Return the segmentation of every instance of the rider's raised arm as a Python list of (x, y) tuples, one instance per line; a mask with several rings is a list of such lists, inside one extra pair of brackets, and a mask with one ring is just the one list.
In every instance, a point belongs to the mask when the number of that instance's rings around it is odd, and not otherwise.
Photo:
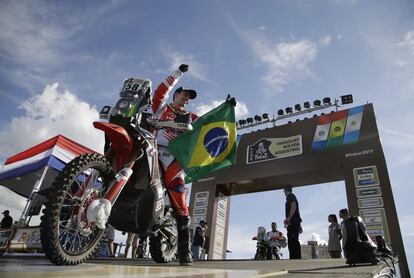
[(167, 103), (166, 103), (168, 99), (169, 93), (177, 82), (178, 82), (181, 77), (188, 69), (188, 65), (180, 65), (179, 69), (175, 70), (172, 74), (168, 75), (158, 86), (154, 92), (153, 98), (153, 102), (152, 106), (153, 112), (156, 117), (160, 115), (164, 109)]

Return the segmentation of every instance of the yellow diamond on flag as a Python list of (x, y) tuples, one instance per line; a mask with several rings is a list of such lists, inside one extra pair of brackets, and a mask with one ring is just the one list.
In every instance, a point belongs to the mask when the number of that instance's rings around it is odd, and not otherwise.
[(232, 149), (234, 144), (236, 141), (236, 127), (235, 123), (220, 121), (221, 122), (216, 122), (205, 125), (201, 129), (188, 167), (199, 167), (209, 165), (213, 163), (219, 163), (223, 161), (228, 155)]

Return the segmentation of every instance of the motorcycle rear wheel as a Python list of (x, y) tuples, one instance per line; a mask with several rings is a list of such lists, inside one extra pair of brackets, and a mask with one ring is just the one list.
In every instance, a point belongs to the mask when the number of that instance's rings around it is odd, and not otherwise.
[(59, 173), (51, 187), (41, 219), (41, 242), (47, 258), (53, 263), (57, 265), (75, 265), (83, 262), (92, 256), (98, 247), (105, 231), (100, 229), (93, 223), (89, 223), (86, 218), (86, 210), (88, 206), (92, 201), (103, 197), (109, 183), (114, 177), (113, 171), (109, 163), (104, 156), (97, 154), (83, 154), (74, 159), (64, 167), (63, 171)]
[[(171, 235), (168, 238), (159, 232), (158, 235), (154, 237), (151, 237), (149, 242), (150, 246), (150, 252), (151, 256), (155, 262), (160, 263), (167, 263), (172, 261), (175, 257), (177, 252), (178, 242), (178, 238)], [(174, 218), (171, 227), (176, 231), (177, 224)], [(168, 233), (163, 233), (166, 234)]]

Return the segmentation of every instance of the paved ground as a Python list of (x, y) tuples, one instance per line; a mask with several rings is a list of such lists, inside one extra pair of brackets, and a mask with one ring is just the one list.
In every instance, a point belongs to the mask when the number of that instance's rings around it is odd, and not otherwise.
[(80, 265), (74, 266), (58, 266), (52, 265), (44, 256), (2, 256), (0, 259), (0, 278), (25, 278), (74, 277), (78, 278), (89, 277), (95, 278), (109, 277), (113, 278), (124, 277), (178, 277), (229, 278), (255, 277), (259, 278), (263, 277), (310, 277), (372, 277), (381, 270), (385, 266), (382, 264), (374, 265), (363, 265), (355, 267), (347, 267), (344, 259), (297, 260), (263, 261), (241, 260), (215, 261), (207, 261), (195, 262), (193, 266), (189, 267), (180, 267), (177, 262), (166, 264), (156, 264), (150, 260), (112, 259), (96, 259)]

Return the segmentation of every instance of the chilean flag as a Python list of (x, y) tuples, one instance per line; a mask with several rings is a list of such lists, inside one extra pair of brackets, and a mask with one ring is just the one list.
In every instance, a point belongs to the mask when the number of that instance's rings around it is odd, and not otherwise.
[(49, 172), (55, 172), (54, 174), (50, 173), (46, 173), (45, 187), (51, 186), (48, 182), (52, 183), (57, 171), (61, 171), (66, 164), (79, 155), (86, 153), (96, 153), (96, 152), (77, 143), (61, 135), (52, 138), (13, 156), (8, 158), (0, 171), (0, 184), (23, 196), (28, 197), (37, 179), (39, 179), (45, 167), (56, 171), (48, 171)]

